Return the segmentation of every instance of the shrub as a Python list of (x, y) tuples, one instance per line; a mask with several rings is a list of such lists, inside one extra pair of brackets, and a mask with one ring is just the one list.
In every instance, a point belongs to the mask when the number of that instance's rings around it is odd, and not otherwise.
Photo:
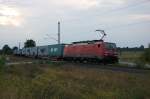
[(6, 60), (4, 56), (0, 56), (0, 66), (3, 65), (5, 65), (5, 62)]
[(145, 63), (139, 60), (138, 60), (134, 63), (136, 63), (136, 68), (140, 69), (145, 68)]
[(137, 68), (142, 69), (140, 68), (145, 68), (146, 67), (145, 64), (150, 63), (150, 47), (149, 49), (145, 49), (145, 50), (141, 56), (135, 61), (136, 65)]
[(0, 56), (0, 70), (1, 72), (5, 64), (6, 60), (4, 56)]
[(148, 49), (146, 49), (140, 58), (142, 62), (146, 63), (150, 63), (150, 48)]

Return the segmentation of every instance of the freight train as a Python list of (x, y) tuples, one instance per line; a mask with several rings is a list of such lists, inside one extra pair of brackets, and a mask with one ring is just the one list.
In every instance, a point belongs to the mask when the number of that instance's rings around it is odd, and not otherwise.
[(37, 58), (45, 58), (53, 60), (55, 59), (56, 60), (73, 61), (77, 61), (84, 62), (84, 61), (91, 62), (101, 62), (110, 63), (114, 63), (118, 62), (118, 57), (116, 48), (116, 44), (114, 43), (105, 42), (102, 40), (91, 40), (93, 41), (88, 41), (74, 42), (71, 44), (61, 44), (51, 45), (41, 46), (25, 48), (19, 50), (15, 50), (14, 53), (14, 55), (30, 57)]

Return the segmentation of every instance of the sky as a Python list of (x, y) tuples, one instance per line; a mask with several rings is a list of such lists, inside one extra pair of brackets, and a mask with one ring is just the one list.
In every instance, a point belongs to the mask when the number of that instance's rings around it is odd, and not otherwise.
[(11, 47), (15, 46), (19, 46), (19, 42), (21, 43), (21, 47), (23, 47), (24, 43), (27, 39), (31, 39), (35, 40), (38, 46), (45, 45), (55, 44), (58, 42), (52, 38), (57, 39), (57, 24), (59, 20), (61, 23), (61, 43), (70, 43), (76, 41), (92, 40), (99, 39), (102, 35), (94, 30), (100, 29), (105, 30), (107, 36), (103, 39), (108, 42), (112, 42), (116, 43), (118, 47), (137, 47), (143, 44), (146, 48), (150, 42), (150, 0), (0, 0), (0, 48), (7, 44)]

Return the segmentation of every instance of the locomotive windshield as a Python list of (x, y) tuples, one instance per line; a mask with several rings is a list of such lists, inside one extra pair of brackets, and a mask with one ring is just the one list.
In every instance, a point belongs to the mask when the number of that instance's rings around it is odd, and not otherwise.
[(114, 43), (106, 43), (106, 48), (109, 49), (116, 49), (116, 44)]

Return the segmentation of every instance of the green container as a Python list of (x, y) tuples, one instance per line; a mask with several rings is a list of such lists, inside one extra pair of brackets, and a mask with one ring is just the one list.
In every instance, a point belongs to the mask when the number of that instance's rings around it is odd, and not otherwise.
[(63, 54), (65, 45), (63, 44), (58, 44), (54, 45), (48, 45), (48, 53), (49, 55), (47, 56), (52, 57), (63, 57)]

